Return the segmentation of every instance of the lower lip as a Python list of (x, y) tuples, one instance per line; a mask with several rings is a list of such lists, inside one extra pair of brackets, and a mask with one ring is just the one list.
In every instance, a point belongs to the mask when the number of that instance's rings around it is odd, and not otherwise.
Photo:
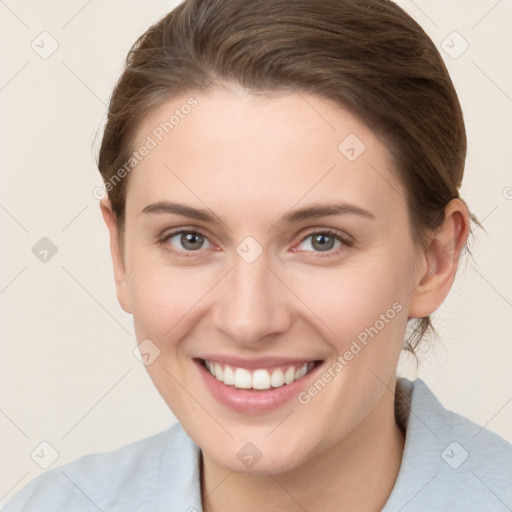
[(213, 377), (200, 360), (194, 359), (204, 380), (206, 385), (216, 399), (222, 404), (237, 412), (251, 413), (256, 414), (272, 411), (278, 408), (291, 399), (298, 396), (308, 382), (317, 372), (322, 365), (318, 361), (311, 371), (303, 377), (290, 384), (286, 384), (277, 388), (272, 388), (265, 390), (239, 389), (233, 386), (226, 385)]

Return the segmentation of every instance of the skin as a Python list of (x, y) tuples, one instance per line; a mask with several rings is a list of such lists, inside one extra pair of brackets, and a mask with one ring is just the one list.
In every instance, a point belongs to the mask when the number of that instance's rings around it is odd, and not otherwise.
[[(193, 95), (199, 103), (130, 173), (127, 192), (124, 249), (121, 254), (118, 232), (108, 199), (101, 201), (101, 210), (109, 232), (118, 298), (124, 310), (132, 314), (138, 343), (149, 337), (161, 353), (147, 368), (155, 386), (192, 439), (202, 450), (202, 491), (204, 512), (259, 511), (310, 511), (381, 511), (393, 489), (402, 459), (404, 440), (393, 411), (396, 370), (408, 319), (431, 314), (443, 302), (453, 283), (459, 255), (468, 236), (468, 209), (462, 201), (454, 200), (447, 205), (443, 225), (431, 235), (428, 247), (422, 248), (413, 243), (405, 190), (398, 180), (388, 148), (360, 120), (333, 103), (312, 95), (290, 91), (257, 97), (235, 87), (217, 87), (204, 93), (192, 93), (172, 100), (151, 113), (139, 130), (135, 147), (140, 147), (154, 128)], [(282, 356), (324, 360), (326, 369), (347, 351), (359, 334), (378, 320), (396, 302), (402, 309), (306, 406), (293, 399), (274, 411), (260, 414), (235, 412), (218, 403), (207, 389), (192, 358), (209, 353), (245, 357)], [(297, 223), (280, 222), (283, 215), (306, 205), (346, 202), (369, 211), (374, 218), (353, 214), (307, 218)], [(207, 211), (217, 217), (213, 224), (170, 213), (140, 213), (145, 207), (161, 201), (174, 201)], [(183, 246), (178, 235), (159, 245), (158, 238), (180, 228), (197, 229), (206, 237), (195, 251)], [(308, 234), (329, 229), (353, 242), (349, 245), (336, 241), (333, 247), (323, 252)], [(365, 143), (366, 150), (352, 163), (337, 148), (350, 133)], [(264, 252), (249, 264), (235, 250), (248, 235), (255, 239)], [(260, 460), (249, 469), (238, 459), (237, 453), (249, 440), (263, 454)]]

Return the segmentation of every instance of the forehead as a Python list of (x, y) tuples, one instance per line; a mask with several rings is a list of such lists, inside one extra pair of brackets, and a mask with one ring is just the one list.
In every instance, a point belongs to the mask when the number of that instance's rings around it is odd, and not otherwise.
[(304, 92), (282, 91), (265, 95), (253, 95), (240, 88), (215, 88), (206, 93), (194, 92), (178, 97), (162, 105), (145, 119), (138, 132), (134, 149), (152, 146), (130, 174), (127, 196), (127, 210), (131, 207), (141, 209), (151, 202), (170, 200), (187, 200), (194, 205), (204, 207), (205, 203), (214, 210), (229, 208), (256, 211), (277, 215), (299, 203), (346, 200), (370, 208), (375, 213), (404, 209), (404, 191), (393, 168), (393, 159), (386, 145), (374, 135), (362, 121), (331, 101)]

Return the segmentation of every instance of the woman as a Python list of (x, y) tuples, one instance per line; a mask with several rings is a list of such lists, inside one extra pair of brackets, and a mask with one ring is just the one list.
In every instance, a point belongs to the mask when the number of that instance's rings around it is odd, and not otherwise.
[(459, 195), (466, 152), (465, 126), (457, 96), (437, 49), (418, 24), (393, 3), (385, 0), (276, 0), (187, 0), (148, 30), (133, 46), (111, 100), (98, 163), (108, 195), (100, 205), (109, 232), (118, 300), (125, 311), (132, 314), (141, 356), (156, 387), (180, 422), (166, 431), (107, 454), (89, 455), (34, 480), (8, 504), (6, 510), (182, 510), (211, 512), (241, 510), (363, 511), (502, 510), (512, 507), (512, 446), (502, 438), (443, 408), (423, 381), (395, 378), (401, 349), (413, 351), (429, 327), (429, 316), (440, 306), (451, 288), (473, 217)]

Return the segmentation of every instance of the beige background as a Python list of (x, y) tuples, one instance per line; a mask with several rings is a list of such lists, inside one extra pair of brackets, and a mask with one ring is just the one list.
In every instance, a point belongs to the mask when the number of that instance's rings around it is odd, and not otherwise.
[[(0, 499), (5, 501), (43, 470), (38, 464), (48, 464), (55, 452), (54, 468), (87, 453), (108, 451), (167, 428), (175, 419), (154, 388), (142, 364), (132, 354), (135, 344), (131, 317), (122, 311), (116, 300), (106, 231), (93, 190), (102, 183), (94, 162), (106, 105), (130, 45), (147, 27), (174, 6), (175, 2), (131, 0), (48, 2), (0, 0), (1, 67), (0, 102), (2, 111), (0, 161), (0, 221), (2, 241), (0, 280), (1, 345), (0, 376)], [(467, 121), (469, 152), (463, 195), (488, 232), (475, 230), (474, 259), (461, 269), (451, 293), (434, 319), (439, 335), (434, 349), (421, 352), (422, 364), (418, 373), (406, 358), (401, 365), (403, 375), (423, 377), (446, 407), (456, 411), (512, 441), (512, 338), (509, 330), (512, 318), (512, 172), (512, 74), (510, 69), (512, 5), (511, 0), (416, 0), (399, 2), (425, 28), (442, 52), (458, 90)], [(44, 263), (31, 250), (42, 237), (50, 238), (58, 252)], [(43, 55), (51, 50), (54, 39), (59, 46), (51, 56)]]

